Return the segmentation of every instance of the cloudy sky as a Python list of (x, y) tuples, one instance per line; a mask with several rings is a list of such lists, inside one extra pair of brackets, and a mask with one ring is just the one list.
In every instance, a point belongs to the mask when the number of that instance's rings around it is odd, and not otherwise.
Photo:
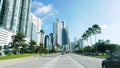
[(87, 28), (92, 26), (93, 24), (97, 24), (101, 26), (102, 30), (102, 32), (98, 37), (99, 39), (103, 39), (105, 40), (109, 39), (112, 43), (116, 43), (120, 44), (120, 29), (119, 31), (120, 25), (120, 0), (32, 0), (32, 7), (31, 11), (42, 20), (42, 28), (45, 32), (47, 34), (51, 33), (53, 29), (53, 22), (57, 21), (56, 20), (56, 18), (60, 18), (62, 20), (66, 21), (67, 25), (69, 26), (70, 32), (70, 39), (73, 40), (74, 40), (74, 37), (80, 38), (83, 33), (88, 29)]

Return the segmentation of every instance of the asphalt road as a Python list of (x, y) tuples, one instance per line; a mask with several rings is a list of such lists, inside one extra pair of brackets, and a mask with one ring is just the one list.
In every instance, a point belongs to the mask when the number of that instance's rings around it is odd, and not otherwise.
[(67, 54), (63, 55), (49, 56), (40, 57), (42, 56), (38, 57), (31, 57), (22, 59), (18, 59), (6, 61), (2, 61), (2, 63), (0, 60), (0, 68), (101, 68), (101, 63), (102, 59), (93, 58), (89, 57), (81, 56), (74, 54)]
[(101, 64), (104, 59), (94, 58), (95, 57), (82, 56), (75, 54), (70, 54), (71, 57), (75, 60), (86, 68), (102, 68)]

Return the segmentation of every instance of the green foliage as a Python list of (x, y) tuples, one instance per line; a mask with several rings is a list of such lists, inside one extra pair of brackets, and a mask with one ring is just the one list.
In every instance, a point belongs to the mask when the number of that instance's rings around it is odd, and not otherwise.
[(28, 44), (23, 42), (19, 44), (21, 46), (20, 51), (21, 54), (27, 53), (26, 52), (28, 49)]
[(89, 55), (94, 53), (94, 48), (90, 46), (86, 46), (85, 48), (84, 46), (84, 51), (86, 55)]
[(116, 48), (116, 52), (120, 52), (120, 45), (117, 44)]
[(34, 46), (35, 44), (36, 46), (36, 42), (34, 40), (30, 40), (29, 44)]
[(103, 53), (103, 54), (107, 52), (105, 51), (110, 51), (110, 53), (111, 53), (115, 52), (119, 50), (119, 45), (117, 44), (111, 44), (109, 40), (103, 41), (105, 40), (100, 40), (95, 44), (94, 45), (94, 49), (96, 49), (96, 47), (99, 53)]
[(42, 30), (39, 31), (44, 34), (44, 31)]
[(79, 45), (77, 43), (75, 46), (75, 49), (79, 47)]
[(61, 48), (60, 43), (59, 45), (57, 42), (56, 47), (62, 49), (62, 46)]
[(53, 49), (49, 51), (51, 52), (49, 53), (55, 53), (57, 52)]
[(0, 46), (0, 51), (2, 48), (2, 46)]
[(102, 40), (100, 40), (95, 44), (95, 48), (97, 48), (97, 51), (103, 53), (105, 53), (106, 49), (105, 48), (106, 42)]
[(4, 48), (6, 50), (7, 50), (11, 47), (9, 45), (5, 45)]
[(29, 45), (30, 45), (29, 48), (31, 53), (32, 53), (36, 52), (37, 48), (36, 43), (34, 40), (30, 40)]
[(116, 48), (120, 46), (117, 44), (106, 44), (105, 46), (106, 50), (110, 50), (111, 53), (112, 51), (112, 53), (117, 51), (118, 49)]
[(13, 49), (15, 54), (18, 53), (19, 47), (21, 47), (21, 43), (24, 43), (26, 41), (24, 40), (25, 36), (24, 33), (20, 32), (16, 33), (18, 34), (12, 36), (11, 48)]
[(95, 24), (91, 27), (93, 28), (93, 33), (94, 35), (97, 34), (101, 33), (101, 27), (100, 29), (99, 25)]

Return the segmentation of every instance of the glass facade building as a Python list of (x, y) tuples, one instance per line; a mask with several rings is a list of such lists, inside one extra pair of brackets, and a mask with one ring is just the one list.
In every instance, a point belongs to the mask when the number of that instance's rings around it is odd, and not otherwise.
[(40, 28), (41, 24), (41, 20), (33, 14), (31, 12), (30, 17), (30, 21), (31, 19), (30, 24), (31, 22), (30, 28), (31, 28), (30, 32), (31, 36), (30, 34), (32, 40), (35, 40), (37, 43), (38, 46), (40, 43), (40, 32), (41, 26)]
[(0, 13), (1, 15), (2, 4), (3, 4), (3, 0), (0, 0)]
[(23, 32), (26, 36), (26, 38), (32, 39), (36, 41), (37, 43), (38, 45), (40, 41), (40, 36), (41, 22), (42, 22), (39, 18), (32, 14), (31, 14), (30, 10), (31, 6), (31, 0), (0, 0), (0, 28), (11, 31), (12, 32), (15, 34), (18, 32)]
[(69, 46), (69, 32), (68, 27), (67, 27), (65, 22), (58, 19), (57, 19), (56, 23), (53, 24), (53, 46), (55, 43), (60, 45), (64, 51), (66, 48), (69, 48), (66, 46)]
[(16, 33), (17, 32), (21, 32), (25, 33), (26, 37), (28, 34), (27, 34), (29, 30), (28, 26), (29, 28), (29, 19), (30, 15), (29, 17), (30, 11), (30, 4), (31, 0), (3, 0), (3, 3), (1, 9), (0, 20), (0, 24), (1, 28), (4, 28), (12, 31)]

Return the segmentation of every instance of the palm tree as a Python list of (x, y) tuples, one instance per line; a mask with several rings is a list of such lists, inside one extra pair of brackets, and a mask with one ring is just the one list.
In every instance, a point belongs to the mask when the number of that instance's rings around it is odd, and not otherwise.
[(92, 46), (92, 40), (91, 36), (92, 36), (94, 31), (92, 27), (91, 27), (87, 29), (89, 30), (88, 31), (90, 39), (90, 43)]
[(88, 36), (85, 32), (82, 36), (82, 40), (84, 41), (85, 39), (87, 42), (87, 46), (88, 44)]
[(96, 35), (101, 33), (101, 27), (100, 29), (99, 25), (95, 24), (92, 26), (93, 30), (93, 35), (95, 35), (95, 44), (97, 42), (97, 38)]
[[(97, 42), (97, 38), (96, 35), (101, 33), (101, 28), (98, 26), (100, 25), (94, 24), (92, 27), (94, 31), (93, 34), (94, 36), (95, 34), (95, 44)], [(98, 54), (97, 45), (96, 47), (96, 54)]]
[(13, 48), (15, 53), (15, 54), (19, 52), (19, 47), (21, 47), (20, 43), (24, 43), (25, 41), (25, 34), (21, 32), (16, 33), (18, 34), (12, 36), (11, 48)]
[[(87, 40), (87, 42), (90, 37), (91, 37), (91, 34), (89, 30), (86, 30)], [(88, 42), (88, 46), (89, 46), (89, 42)]]

